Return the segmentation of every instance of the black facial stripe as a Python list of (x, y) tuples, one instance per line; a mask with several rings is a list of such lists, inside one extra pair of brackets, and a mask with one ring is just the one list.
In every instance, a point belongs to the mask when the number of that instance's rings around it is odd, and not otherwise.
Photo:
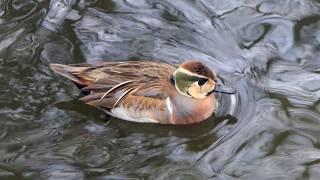
[(201, 86), (205, 84), (208, 80), (209, 79), (203, 78), (199, 79), (198, 82), (199, 86)]

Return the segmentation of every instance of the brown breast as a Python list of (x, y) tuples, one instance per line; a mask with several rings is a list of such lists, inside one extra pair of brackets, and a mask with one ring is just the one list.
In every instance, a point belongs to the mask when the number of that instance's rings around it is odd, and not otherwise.
[(176, 124), (188, 124), (197, 123), (207, 119), (207, 118), (211, 116), (215, 109), (215, 98), (213, 94), (203, 99), (196, 99), (184, 96), (180, 94), (179, 94), (172, 98), (173, 110), (173, 116), (172, 121)]

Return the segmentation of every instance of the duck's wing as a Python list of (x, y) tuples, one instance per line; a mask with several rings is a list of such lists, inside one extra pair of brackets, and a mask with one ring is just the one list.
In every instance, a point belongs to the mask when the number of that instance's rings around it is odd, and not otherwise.
[(146, 61), (129, 61), (125, 62), (103, 62), (96, 64), (79, 64), (73, 65), (51, 64), (50, 67), (57, 73), (75, 82), (80, 87), (83, 92), (87, 92), (87, 95), (80, 99), (88, 104), (105, 108), (109, 110), (118, 105), (127, 95), (140, 96), (144, 96), (154, 98), (167, 98), (166, 90), (167, 86), (170, 86), (170, 78), (175, 69), (175, 67), (171, 65), (163, 63)]

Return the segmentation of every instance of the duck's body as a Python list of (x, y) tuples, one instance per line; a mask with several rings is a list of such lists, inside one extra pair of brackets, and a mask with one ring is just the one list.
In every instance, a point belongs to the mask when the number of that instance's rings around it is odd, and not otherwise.
[(115, 117), (126, 120), (136, 122), (144, 122), (168, 124), (188, 124), (201, 122), (209, 117), (214, 112), (216, 99), (212, 92), (215, 88), (215, 75), (208, 67), (197, 61), (189, 61), (183, 64), (178, 68), (168, 64), (158, 62), (142, 61), (127, 61), (125, 62), (103, 62), (95, 65), (89, 64), (71, 65), (51, 64), (51, 68), (56, 72), (70, 79), (76, 83), (86, 95), (80, 99), (86, 103), (94, 106), (102, 108), (109, 114)]
[(184, 96), (178, 93), (173, 92), (160, 99), (155, 99), (151, 97), (144, 97), (133, 95), (129, 95), (121, 101), (123, 102), (115, 108), (110, 111), (109, 114), (116, 117), (130, 121), (139, 122), (146, 122), (168, 124), (188, 124), (197, 123), (202, 121), (208, 118), (213, 112), (215, 108), (215, 99), (214, 95), (210, 95), (210, 96), (204, 99), (200, 100), (194, 100)]

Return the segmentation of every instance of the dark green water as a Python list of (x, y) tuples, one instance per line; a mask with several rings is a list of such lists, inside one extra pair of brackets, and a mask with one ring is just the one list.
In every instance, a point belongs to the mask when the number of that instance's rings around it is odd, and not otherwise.
[[(320, 179), (320, 2), (315, 0), (241, 0), (237, 1), (215, 0), (191, 0), (163, 1), (149, 0), (0, 0), (0, 179), (178, 179)], [(79, 63), (84, 62), (129, 60), (135, 59), (161, 61), (176, 64), (188, 59), (197, 59), (205, 63), (218, 73), (221, 79), (237, 90), (237, 94), (231, 97), (223, 95), (218, 97), (220, 103), (216, 115), (203, 123), (189, 126), (171, 126), (152, 124), (137, 124), (114, 119), (107, 122), (102, 112), (78, 101), (79, 91), (72, 83), (61, 77), (55, 75), (48, 67), (48, 63)]]

